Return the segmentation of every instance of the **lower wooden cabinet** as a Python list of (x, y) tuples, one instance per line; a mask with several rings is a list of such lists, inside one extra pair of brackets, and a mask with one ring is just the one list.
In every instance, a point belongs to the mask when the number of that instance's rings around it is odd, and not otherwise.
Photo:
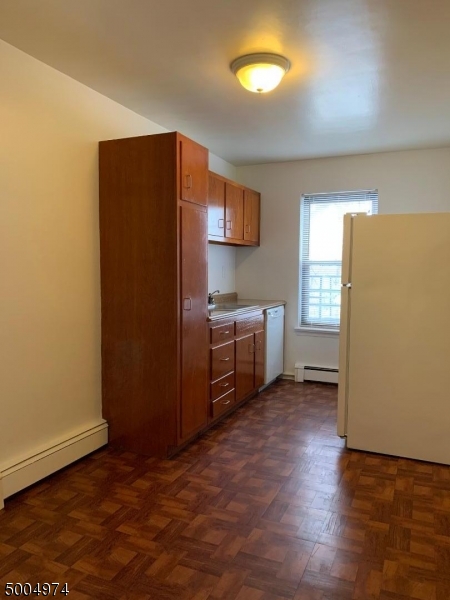
[(249, 319), (245, 319), (235, 325), (237, 332), (241, 331), (245, 334), (236, 340), (236, 399), (239, 401), (244, 398), (255, 389), (257, 389), (263, 385), (264, 381), (264, 322), (262, 317), (254, 317)]
[(254, 334), (250, 334), (236, 340), (236, 395), (238, 401), (244, 398), (251, 393), (255, 386), (255, 351)]
[(261, 310), (256, 310), (236, 317), (233, 321), (227, 319), (210, 323), (210, 419), (214, 420), (218, 417), (257, 392), (264, 382), (264, 319)]
[(265, 331), (259, 331), (255, 333), (255, 387), (261, 388), (264, 384), (265, 364)]

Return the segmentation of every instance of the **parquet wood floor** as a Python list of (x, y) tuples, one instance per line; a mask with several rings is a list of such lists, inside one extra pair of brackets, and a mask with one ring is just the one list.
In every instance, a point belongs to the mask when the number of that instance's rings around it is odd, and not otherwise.
[(158, 460), (106, 449), (97, 452), (6, 502), (6, 508), (0, 515), (0, 594), (6, 582), (68, 582), (70, 600), (389, 600), (450, 600), (450, 467), (349, 451), (335, 434), (337, 389), (332, 386), (281, 381), (275, 384), (171, 460)]

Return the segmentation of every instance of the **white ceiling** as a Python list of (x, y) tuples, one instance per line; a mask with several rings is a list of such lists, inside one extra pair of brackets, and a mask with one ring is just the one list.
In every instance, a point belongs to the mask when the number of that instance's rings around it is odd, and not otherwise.
[[(214, 153), (237, 165), (398, 149), (450, 145), (450, 0), (2, 0), (0, 4), (0, 38), (170, 130), (178, 130), (208, 147)], [(262, 96), (244, 91), (229, 70), (229, 63), (240, 54), (269, 50), (286, 55), (293, 66), (277, 90)]]

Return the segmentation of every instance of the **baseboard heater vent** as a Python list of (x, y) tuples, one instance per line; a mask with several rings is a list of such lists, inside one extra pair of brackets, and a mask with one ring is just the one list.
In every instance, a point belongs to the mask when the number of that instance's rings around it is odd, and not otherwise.
[(295, 382), (313, 381), (338, 384), (338, 369), (334, 368), (323, 367), (304, 365), (296, 362), (295, 367)]

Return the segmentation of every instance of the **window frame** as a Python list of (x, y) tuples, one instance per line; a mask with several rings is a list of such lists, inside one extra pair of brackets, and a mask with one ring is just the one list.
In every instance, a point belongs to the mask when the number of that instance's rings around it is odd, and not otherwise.
[[(298, 325), (294, 330), (299, 334), (326, 336), (338, 336), (340, 332), (340, 318), (337, 327), (330, 323), (325, 323), (322, 325), (315, 323), (308, 324), (304, 322), (302, 309), (304, 305), (303, 300), (304, 294), (311, 292), (310, 288), (304, 291), (303, 284), (305, 277), (305, 269), (311, 266), (309, 259), (306, 259), (307, 263), (305, 266), (303, 237), (305, 230), (305, 223), (310, 221), (310, 208), (315, 198), (321, 198), (323, 201), (329, 198), (327, 203), (332, 204), (339, 204), (337, 198), (342, 197), (341, 202), (347, 202), (352, 201), (351, 195), (355, 196), (354, 201), (362, 200), (361, 195), (367, 195), (372, 204), (371, 214), (378, 214), (378, 189), (368, 189), (364, 190), (356, 190), (341, 192), (337, 192), (302, 194), (300, 204), (299, 258), (298, 303)], [(321, 264), (326, 264), (342, 266), (342, 259), (338, 261), (315, 261)], [(330, 286), (330, 294), (332, 290)]]

